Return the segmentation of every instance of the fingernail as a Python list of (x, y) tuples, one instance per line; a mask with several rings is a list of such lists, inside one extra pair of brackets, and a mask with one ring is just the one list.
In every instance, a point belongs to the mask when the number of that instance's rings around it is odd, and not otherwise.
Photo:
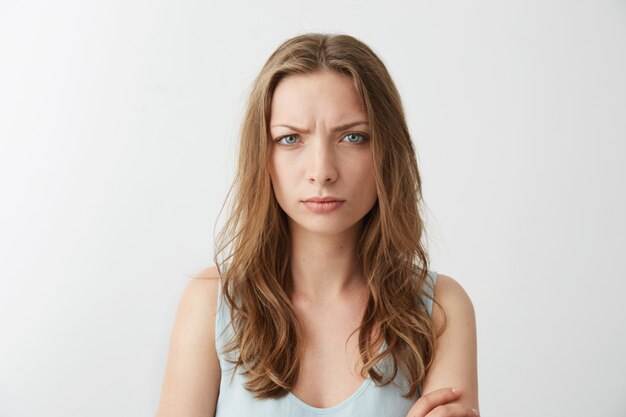
[(472, 409), (473, 412), (475, 416), (479, 416), (479, 414), (478, 410), (474, 409)]
[(452, 392), (456, 394), (456, 393), (460, 393), (461, 391), (461, 389), (457, 388), (452, 388), (452, 390), (451, 388)]

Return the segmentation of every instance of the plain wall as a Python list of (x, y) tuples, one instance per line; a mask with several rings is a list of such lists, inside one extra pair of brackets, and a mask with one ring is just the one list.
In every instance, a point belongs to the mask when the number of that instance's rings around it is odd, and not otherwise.
[(270, 53), (288, 37), (311, 31), (348, 33), (364, 41), (382, 57), (400, 90), (422, 173), (433, 270), (455, 277), (470, 295), (477, 314), (480, 407), (483, 416), (626, 416), (626, 320), (624, 251), (626, 244), (626, 2), (614, 0), (424, 1), (411, 2), (163, 1), (8, 1), (0, 4), (0, 417), (152, 416), (157, 408), (172, 322), (181, 292), (191, 276), (212, 263), (214, 226), (234, 172), (237, 135), (249, 87)]

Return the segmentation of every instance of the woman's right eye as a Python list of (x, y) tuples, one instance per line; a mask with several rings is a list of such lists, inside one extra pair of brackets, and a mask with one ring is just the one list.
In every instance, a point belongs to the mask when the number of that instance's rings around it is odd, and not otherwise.
[[(289, 145), (293, 144), (297, 142), (297, 135), (285, 135), (275, 140), (275, 142), (277, 142), (281, 144)], [(294, 140), (289, 140), (293, 138)]]

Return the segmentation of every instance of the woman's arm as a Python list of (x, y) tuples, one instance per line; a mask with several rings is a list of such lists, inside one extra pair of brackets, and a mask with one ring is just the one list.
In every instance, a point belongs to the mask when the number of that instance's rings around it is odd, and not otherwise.
[[(457, 399), (446, 404), (461, 404), (478, 410), (477, 347), (475, 313), (471, 300), (459, 283), (449, 276), (439, 274), (437, 278), (434, 295), (445, 311), (447, 320), (447, 326), (436, 342), (433, 363), (423, 383), (423, 390), (424, 394), (446, 387), (458, 388), (462, 389), (462, 395)], [(443, 319), (441, 311), (437, 305), (433, 304), (432, 320), (436, 329), (441, 329)]]
[(214, 416), (221, 375), (220, 367), (215, 347), (215, 318), (218, 289), (218, 275), (216, 267), (210, 267), (201, 272), (189, 282), (180, 300), (171, 337), (168, 356), (159, 405), (156, 417), (201, 417)]

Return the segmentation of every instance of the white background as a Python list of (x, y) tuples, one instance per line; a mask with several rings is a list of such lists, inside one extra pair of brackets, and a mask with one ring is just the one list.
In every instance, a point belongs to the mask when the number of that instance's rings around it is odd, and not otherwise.
[(363, 40), (384, 60), (402, 95), (423, 178), (433, 268), (460, 281), (474, 302), (477, 316), (480, 408), (483, 416), (626, 416), (626, 301), (626, 264), (626, 2), (615, 0), (567, 0), (374, 2), (208, 1), (4, 1), (0, 8), (0, 417), (153, 416), (158, 402), (170, 331), (179, 297), (189, 278), (212, 262), (214, 227), (234, 171), (237, 132), (250, 84), (271, 52), (286, 38), (310, 31), (343, 32)]

